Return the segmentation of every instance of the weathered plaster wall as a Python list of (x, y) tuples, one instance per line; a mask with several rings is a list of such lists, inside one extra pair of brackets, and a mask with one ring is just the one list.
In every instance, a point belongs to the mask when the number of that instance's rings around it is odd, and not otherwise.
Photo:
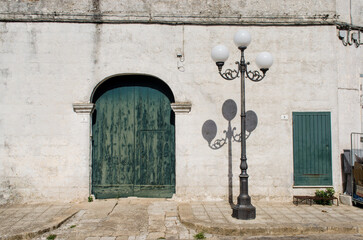
[(358, 26), (363, 26), (363, 2), (360, 0), (336, 0), (336, 12), (338, 16), (339, 14), (338, 21), (340, 21)]
[[(358, 49), (352, 46), (350, 47), (344, 47), (341, 42), (337, 42), (336, 47), (337, 68), (338, 80), (338, 94), (339, 116), (340, 127), (339, 130), (339, 149), (350, 149), (350, 132), (362, 132), (361, 123), (362, 119), (358, 117), (361, 113), (361, 106), (360, 101), (361, 97), (361, 82), (360, 75), (363, 71), (363, 64), (362, 46)], [(363, 25), (363, 2), (359, 0), (337, 0), (337, 13), (339, 16), (340, 21), (362, 27)]]
[[(73, 102), (89, 102), (92, 91), (99, 82), (113, 75), (129, 73), (149, 74), (158, 77), (167, 83), (173, 91), (177, 101), (193, 103), (192, 111), (188, 114), (176, 116), (176, 197), (182, 199), (206, 199), (227, 198), (228, 189), (227, 148), (211, 150), (202, 136), (201, 128), (205, 120), (212, 119), (216, 121), (218, 128), (217, 137), (221, 137), (228, 124), (220, 112), (224, 101), (230, 98), (239, 103), (239, 81), (224, 81), (218, 74), (216, 67), (210, 58), (210, 50), (215, 44), (224, 43), (230, 48), (231, 56), (225, 67), (234, 67), (234, 61), (240, 58), (232, 40), (233, 34), (242, 27), (232, 26), (184, 26), (129, 24), (125, 25), (105, 24), (19, 23), (0, 23), (0, 203), (59, 200), (64, 201), (84, 200), (89, 195), (89, 168), (90, 160), (89, 137), (89, 116), (74, 113), (72, 107)], [(337, 88), (348, 85), (356, 87), (356, 75), (345, 74), (360, 71), (362, 67), (349, 61), (337, 60), (342, 54), (347, 59), (361, 57), (362, 49), (344, 48), (336, 36), (336, 28), (332, 26), (288, 27), (251, 27), (244, 27), (251, 32), (253, 40), (246, 52), (247, 59), (251, 61), (250, 68), (255, 68), (254, 59), (259, 51), (266, 50), (273, 54), (275, 61), (266, 78), (260, 83), (247, 82), (247, 108), (255, 111), (259, 118), (259, 125), (247, 141), (247, 147), (250, 181), (250, 193), (254, 200), (291, 200), (291, 195), (302, 190), (293, 188), (292, 111), (330, 111), (332, 115), (332, 137), (334, 185), (339, 192), (340, 186), (340, 155), (345, 139), (341, 144), (339, 136), (348, 129), (347, 123), (358, 127), (360, 120), (355, 121), (339, 115), (340, 107), (344, 109), (351, 100), (356, 101), (355, 95)], [(235, 197), (238, 191), (239, 157), (239, 143), (233, 145), (233, 165)], [(181, 49), (186, 61), (177, 64), (176, 49)], [(357, 114), (356, 103), (348, 114)], [(231, 122), (239, 129), (238, 117)], [(281, 114), (290, 116), (288, 120), (281, 120)], [(341, 95), (345, 102), (337, 104)]]
[(360, 75), (363, 71), (363, 62), (362, 47), (358, 49), (352, 46), (350, 47), (345, 47), (341, 44), (337, 44), (337, 59), (338, 77), (339, 81), (338, 86), (338, 92), (340, 108), (340, 120), (345, 124), (340, 129), (340, 140), (341, 148), (348, 149), (350, 148), (350, 132), (360, 132), (362, 131), (360, 122), (356, 121), (360, 118), (352, 118), (349, 116), (359, 116), (361, 111), (361, 97), (360, 99), (362, 84)]
[(210, 24), (227, 24), (260, 23), (267, 24), (271, 23), (322, 24), (330, 23), (336, 19), (336, 2), (333, 0), (280, 0), (231, 0), (227, 1), (211, 0), (185, 0), (173, 1), (169, 0), (149, 1), (141, 0), (125, 1), (103, 0), (68, 0), (64, 1), (50, 0), (22, 0), (16, 1), (0, 0), (0, 20), (15, 21), (58, 21), (93, 22), (97, 21), (104, 22), (133, 22), (156, 23), (187, 23)]
[[(88, 116), (84, 119), (73, 112), (72, 103), (87, 82), (91, 73), (89, 66), (92, 66), (92, 42), (84, 39), (92, 39), (93, 29), (83, 28), (76, 25), (57, 27), (47, 24), (16, 24), (0, 23), (0, 57), (1, 67), (0, 100), (1, 110), (0, 137), (1, 141), (0, 150), (1, 162), (0, 193), (5, 193), (4, 199), (24, 202), (37, 201), (75, 199), (87, 196), (88, 188), (88, 154), (89, 150), (88, 131)], [(82, 74), (82, 83), (78, 80)]]

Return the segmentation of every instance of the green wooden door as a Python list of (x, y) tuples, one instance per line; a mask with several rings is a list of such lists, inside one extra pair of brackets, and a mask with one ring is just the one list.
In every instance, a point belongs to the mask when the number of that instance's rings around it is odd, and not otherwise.
[(331, 123), (330, 112), (293, 112), (293, 146), (294, 168), (294, 186), (323, 186), (332, 185), (331, 139)]
[(126, 85), (113, 87), (105, 91), (96, 101), (92, 121), (92, 192), (96, 198), (113, 198), (133, 196), (142, 197), (171, 197), (175, 190), (175, 159), (174, 155), (175, 141), (173, 114), (168, 97), (162, 92), (151, 87)]

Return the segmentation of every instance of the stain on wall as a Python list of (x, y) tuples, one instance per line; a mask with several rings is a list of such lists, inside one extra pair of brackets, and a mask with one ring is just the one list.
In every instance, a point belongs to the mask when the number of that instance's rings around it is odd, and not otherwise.
[(20, 194), (17, 193), (16, 188), (15, 186), (10, 183), (10, 180), (5, 180), (0, 183), (0, 205), (10, 204), (13, 203), (20, 202), (22, 198)]

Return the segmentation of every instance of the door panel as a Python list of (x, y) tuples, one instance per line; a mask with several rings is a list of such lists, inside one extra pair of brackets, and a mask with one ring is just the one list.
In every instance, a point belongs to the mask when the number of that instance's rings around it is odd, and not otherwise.
[(331, 121), (329, 112), (305, 112), (303, 113), (293, 113), (293, 140), (294, 162), (294, 186), (315, 186), (332, 185), (331, 147)]
[[(170, 167), (174, 161), (170, 161), (174, 156), (174, 127), (171, 123), (170, 115), (171, 110), (169, 101), (166, 101), (166, 96), (160, 95), (156, 89), (139, 88), (135, 93), (136, 105), (136, 115), (138, 116), (135, 121), (136, 146), (139, 146), (136, 150), (136, 159), (137, 167), (135, 170), (135, 196), (145, 197), (146, 195), (154, 197), (171, 197), (174, 192), (175, 179), (174, 172), (175, 167)], [(169, 178), (169, 181), (164, 180)]]
[[(138, 157), (140, 160), (140, 167), (136, 179), (136, 185), (145, 190), (149, 191), (155, 189), (151, 196), (158, 197), (171, 197), (175, 191), (174, 188), (175, 177), (173, 173), (175, 167), (169, 159), (174, 151), (168, 143), (171, 135), (169, 131), (139, 131), (138, 136), (138, 145), (140, 146), (138, 150)], [(137, 196), (144, 196), (144, 194), (140, 192)]]
[(171, 197), (175, 190), (174, 131), (174, 125), (171, 120), (170, 100), (160, 91), (150, 87), (126, 85), (114, 87), (106, 91), (97, 99), (93, 120), (92, 184), (92, 191), (97, 198), (113, 198), (133, 196), (146, 197)]

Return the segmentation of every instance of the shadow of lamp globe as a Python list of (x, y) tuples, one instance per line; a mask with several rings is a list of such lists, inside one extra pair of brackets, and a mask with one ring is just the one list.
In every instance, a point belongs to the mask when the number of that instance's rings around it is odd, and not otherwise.
[(233, 80), (240, 77), (241, 84), (241, 88), (240, 92), (241, 96), (241, 160), (240, 168), (242, 173), (239, 175), (240, 181), (240, 193), (237, 199), (237, 204), (232, 207), (232, 217), (246, 220), (251, 219), (255, 219), (256, 215), (256, 209), (251, 203), (251, 199), (248, 193), (248, 181), (246, 147), (246, 122), (245, 99), (245, 80), (246, 78), (254, 82), (258, 82), (265, 78), (266, 73), (273, 63), (273, 59), (270, 53), (266, 52), (261, 52), (256, 59), (256, 63), (260, 69), (260, 71), (254, 71), (248, 70), (249, 62), (246, 62), (244, 53), (251, 41), (251, 36), (248, 31), (240, 30), (234, 36), (234, 42), (241, 53), (240, 61), (236, 61), (237, 69), (226, 69), (223, 73), (222, 70), (224, 63), (229, 58), (229, 52), (227, 47), (223, 45), (218, 45), (213, 48), (211, 54), (212, 59), (216, 62), (220, 76), (226, 80)]

